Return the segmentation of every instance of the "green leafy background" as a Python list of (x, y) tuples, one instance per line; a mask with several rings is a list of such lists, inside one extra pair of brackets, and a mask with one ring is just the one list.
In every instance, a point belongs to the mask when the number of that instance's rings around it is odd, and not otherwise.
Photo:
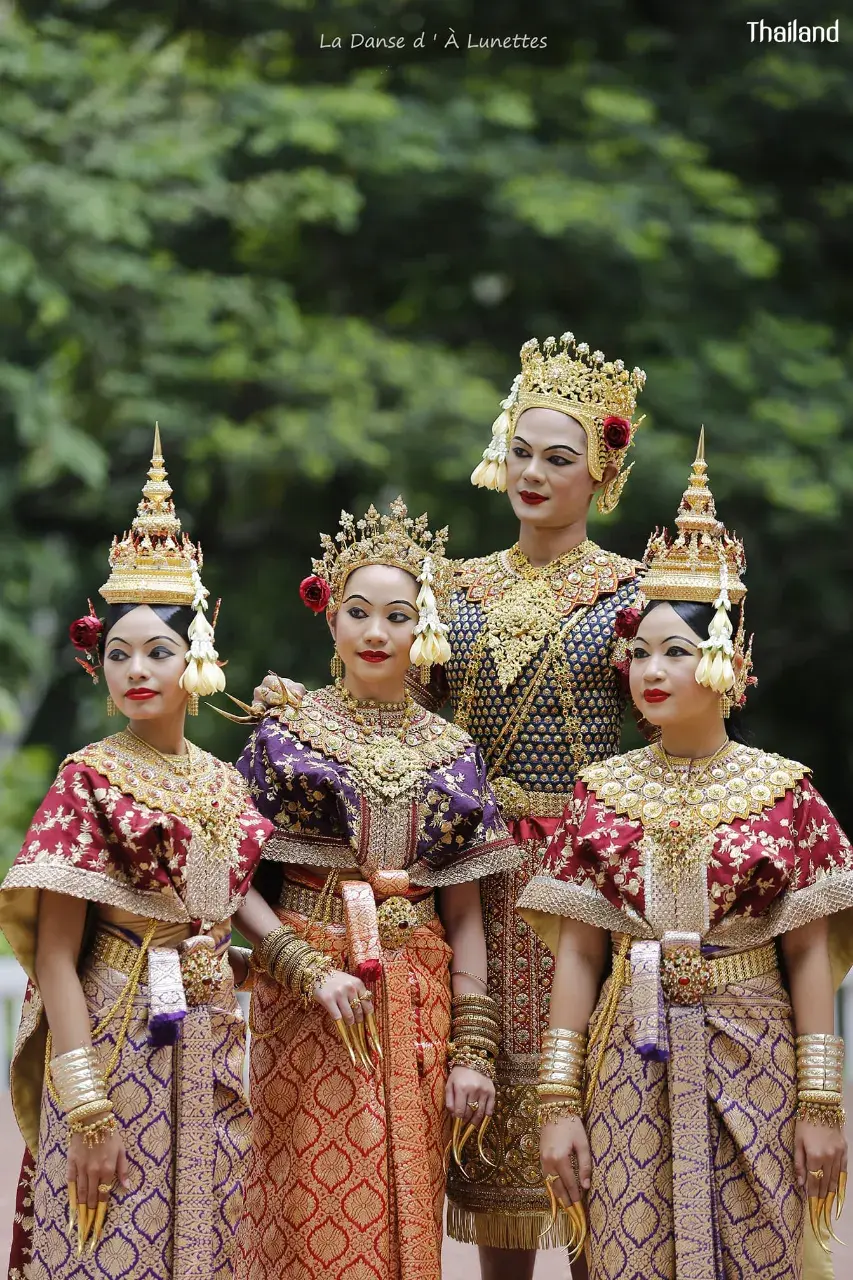
[[(104, 580), (107, 542), (132, 518), (158, 419), (181, 517), (205, 546), (207, 585), (224, 599), (218, 636), (233, 692), (246, 695), (269, 666), (310, 683), (324, 677), (327, 648), (322, 626), (295, 596), (321, 529), (333, 528), (339, 510), (403, 493), (452, 530), (454, 554), (483, 553), (515, 537), (507, 502), (467, 484), (526, 337), (573, 332), (649, 373), (636, 467), (617, 515), (593, 531), (610, 548), (640, 555), (650, 526), (672, 520), (701, 423), (706, 427), (711, 478), (722, 516), (746, 538), (759, 685), (748, 717), (755, 742), (806, 761), (843, 820), (851, 822), (850, 526), (853, 474), (850, 215), (853, 210), (853, 14), (842, 4), (839, 44), (750, 44), (754, 5), (732, 0), (709, 6), (605, 0), (558, 3), (258, 0), (254, 3), (63, 0), (0, 9), (0, 865), (9, 861), (62, 753), (108, 730), (101, 693), (75, 668), (65, 629)], [(193, 727), (196, 740), (230, 758), (241, 750), (241, 732), (205, 711)], [(467, 34), (545, 36), (546, 49), (467, 51)], [(350, 33), (406, 37), (404, 50), (350, 50)], [(766, 0), (765, 21), (804, 20), (802, 6)]]

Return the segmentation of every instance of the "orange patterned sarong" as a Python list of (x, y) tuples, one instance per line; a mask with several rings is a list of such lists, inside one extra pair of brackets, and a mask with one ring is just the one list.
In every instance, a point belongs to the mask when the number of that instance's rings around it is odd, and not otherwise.
[[(439, 1280), (444, 1186), (442, 1155), (445, 1138), (445, 1058), (450, 1026), (449, 950), (438, 920), (415, 929), (402, 949), (381, 953), (382, 976), (374, 989), (384, 1055), (382, 1079), (353, 1066), (326, 1013), (316, 1004), (307, 1009), (264, 975), (257, 978), (253, 996), (250, 1076), (254, 1123), (243, 1219), (238, 1232), (235, 1280)], [(346, 934), (343, 926), (325, 925), (321, 946), (345, 969)], [(306, 917), (279, 910), (281, 920), (304, 932)]]

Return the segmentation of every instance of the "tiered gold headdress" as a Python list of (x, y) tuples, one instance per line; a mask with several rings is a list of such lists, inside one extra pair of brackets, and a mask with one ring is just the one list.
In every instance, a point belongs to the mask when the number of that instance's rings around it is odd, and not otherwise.
[(170, 604), (192, 607), (196, 613), (189, 629), (190, 648), (186, 658), (187, 666), (180, 683), (189, 694), (205, 696), (225, 689), (225, 678), (213, 643), (214, 630), (205, 615), (209, 593), (202, 583), (200, 573), (203, 563), (201, 546), (193, 543), (182, 529), (176, 513), (161, 449), (159, 428), (155, 426), (154, 448), (147, 480), (130, 530), (114, 540), (109, 555), (110, 575), (99, 594), (110, 604)]
[(416, 518), (409, 517), (405, 503), (399, 497), (390, 504), (390, 515), (381, 515), (372, 504), (363, 518), (356, 521), (348, 512), (342, 512), (339, 532), (333, 537), (321, 534), (322, 558), (313, 560), (314, 576), (304, 580), (300, 588), (302, 601), (317, 613), (325, 609), (334, 613), (341, 604), (347, 579), (355, 569), (372, 564), (391, 565), (409, 573), (421, 584), (416, 603), (419, 611), (410, 657), (413, 664), (423, 666), (446, 662), (450, 656), (445, 618), (449, 607), (450, 589), (449, 566), (445, 556), (446, 528), (433, 533), (428, 528), (428, 516), (424, 514)]
[(656, 530), (649, 540), (644, 557), (648, 570), (642, 581), (642, 593), (646, 600), (693, 601), (714, 605), (715, 614), (709, 628), (709, 638), (701, 643), (703, 655), (696, 672), (696, 682), (721, 693), (724, 698), (724, 712), (743, 702), (752, 666), (752, 638), (745, 647), (744, 610), (742, 606), (737, 636), (733, 644), (729, 614), (732, 604), (742, 604), (747, 591), (740, 578), (746, 566), (743, 542), (728, 532), (716, 515), (714, 499), (707, 481), (703, 427), (688, 486), (683, 495), (676, 520), (678, 534), (674, 539), (665, 531)]
[(557, 410), (578, 419), (587, 435), (587, 467), (593, 479), (600, 482), (607, 466), (615, 464), (618, 472), (601, 493), (596, 506), (604, 515), (616, 508), (632, 465), (622, 471), (627, 451), (642, 420), (633, 421), (637, 396), (645, 384), (646, 374), (638, 367), (629, 372), (622, 361), (606, 361), (602, 351), (591, 352), (587, 343), (577, 343), (572, 333), (564, 333), (558, 343), (549, 336), (540, 348), (537, 339), (528, 340), (521, 349), (521, 371), (514, 381), (508, 397), (501, 404), (502, 411), (492, 426), (492, 438), (471, 478), (474, 486), (506, 491), (506, 459), (519, 416), (528, 408), (543, 407)]

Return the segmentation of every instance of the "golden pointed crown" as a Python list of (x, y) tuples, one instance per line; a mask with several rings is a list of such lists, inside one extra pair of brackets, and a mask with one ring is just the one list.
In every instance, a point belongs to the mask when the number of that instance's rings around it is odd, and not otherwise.
[(717, 517), (714, 499), (707, 480), (707, 467), (704, 454), (704, 428), (702, 428), (688, 486), (683, 495), (676, 520), (678, 532), (674, 538), (665, 531), (656, 530), (649, 540), (644, 557), (648, 569), (642, 581), (642, 591), (647, 600), (690, 601), (714, 604), (723, 595), (733, 604), (739, 604), (747, 592), (740, 578), (746, 566), (743, 543), (729, 532)]
[(506, 458), (518, 419), (525, 410), (538, 407), (553, 409), (575, 418), (582, 426), (587, 438), (587, 464), (592, 479), (601, 482), (606, 468), (615, 464), (618, 473), (607, 485), (598, 503), (603, 514), (615, 509), (630, 469), (622, 470), (625, 457), (642, 420), (633, 421), (638, 395), (645, 385), (646, 373), (637, 367), (629, 371), (621, 360), (607, 361), (601, 351), (590, 352), (588, 343), (578, 343), (569, 331), (556, 340), (548, 336), (541, 347), (537, 339), (530, 339), (521, 348), (521, 372), (517, 375), (507, 398), (500, 404), (503, 411), (492, 425), (492, 440), (471, 478), (475, 486), (502, 490), (506, 489)]
[(202, 549), (181, 532), (181, 523), (176, 514), (162, 454), (159, 427), (155, 426), (154, 448), (147, 480), (130, 530), (112, 541), (109, 557), (110, 573), (108, 580), (100, 589), (100, 594), (110, 604), (149, 603), (197, 606), (201, 587), (199, 571), (203, 564)]
[(425, 560), (429, 558), (433, 580), (433, 588), (443, 614), (449, 601), (450, 575), (445, 553), (448, 530), (444, 528), (434, 533), (429, 530), (427, 513), (412, 519), (401, 496), (389, 504), (389, 514), (381, 514), (372, 504), (363, 517), (357, 520), (349, 513), (342, 511), (339, 532), (334, 536), (321, 534), (322, 557), (312, 561), (314, 572), (325, 579), (331, 591), (328, 607), (332, 611), (339, 607), (347, 578), (355, 569), (372, 564), (392, 565), (409, 573), (420, 581)]

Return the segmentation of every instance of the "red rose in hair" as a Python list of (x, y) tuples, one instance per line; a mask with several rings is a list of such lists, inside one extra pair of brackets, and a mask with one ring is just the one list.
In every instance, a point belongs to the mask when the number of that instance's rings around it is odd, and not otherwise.
[(325, 579), (317, 575), (311, 575), (302, 581), (299, 590), (300, 597), (304, 604), (315, 613), (321, 613), (326, 607), (331, 597), (331, 589)]
[(614, 619), (614, 630), (617, 637), (625, 639), (632, 639), (636, 636), (641, 616), (641, 611), (631, 607), (626, 607), (617, 612)]
[(607, 447), (612, 450), (622, 450), (630, 443), (631, 435), (631, 424), (627, 419), (617, 416), (609, 416), (603, 420), (602, 429), (603, 438)]
[(89, 653), (97, 649), (98, 643), (103, 630), (103, 624), (100, 619), (92, 615), (88, 615), (79, 618), (69, 625), (69, 637), (74, 647), (84, 652)]

